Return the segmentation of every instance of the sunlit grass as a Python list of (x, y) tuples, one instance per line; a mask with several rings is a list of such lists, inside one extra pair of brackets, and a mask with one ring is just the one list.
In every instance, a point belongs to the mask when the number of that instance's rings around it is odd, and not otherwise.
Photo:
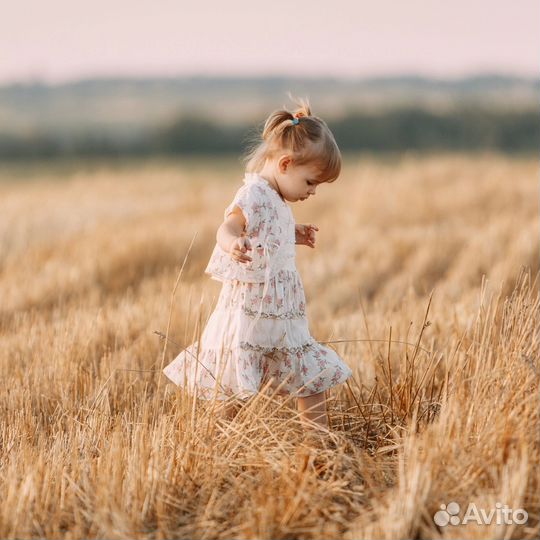
[[(234, 158), (101, 164), (43, 164), (3, 167), (0, 171), (0, 362), (4, 380), (0, 404), (2, 408), (0, 537), (102, 538), (535, 538), (539, 533), (538, 310), (539, 233), (537, 159), (484, 155), (403, 156), (384, 160), (366, 156), (347, 156), (341, 179), (320, 187), (314, 199), (293, 208), (297, 221), (319, 226), (316, 250), (299, 246), (297, 263), (305, 286), (311, 332), (319, 341), (330, 342), (353, 369), (354, 379), (328, 393), (330, 418), (338, 448), (314, 450), (303, 445), (293, 401), (263, 392), (228, 423), (217, 419), (214, 403), (196, 403), (161, 375), (161, 367), (196, 338), (219, 293), (219, 284), (203, 275), (224, 210), (242, 180), (240, 161)], [(513, 528), (503, 524), (436, 527), (432, 515), (450, 500), (491, 510), (497, 501), (529, 512), (529, 524)], [(155, 331), (167, 332), (171, 340), (166, 347)], [(188, 256), (173, 296), (173, 288), (188, 250)]]

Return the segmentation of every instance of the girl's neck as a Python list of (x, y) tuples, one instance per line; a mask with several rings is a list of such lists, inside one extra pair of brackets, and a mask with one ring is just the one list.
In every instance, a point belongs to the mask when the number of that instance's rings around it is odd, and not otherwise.
[(284, 202), (285, 200), (280, 190), (274, 174), (272, 168), (271, 164), (267, 163), (257, 174), (265, 180), (266, 180), (269, 185), (276, 191)]

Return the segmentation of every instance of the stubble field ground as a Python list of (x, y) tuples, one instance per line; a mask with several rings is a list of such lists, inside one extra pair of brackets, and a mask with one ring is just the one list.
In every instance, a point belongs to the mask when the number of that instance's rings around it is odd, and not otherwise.
[[(219, 294), (219, 284), (203, 274), (224, 211), (243, 178), (240, 162), (233, 158), (162, 160), (116, 164), (34, 164), (3, 166), (0, 170), (0, 351), (2, 428), (0, 434), (0, 538), (347, 538), (536, 538), (539, 532), (539, 227), (537, 158), (484, 154), (396, 155), (392, 157), (346, 155), (342, 175), (335, 183), (321, 186), (313, 199), (292, 207), (298, 223), (315, 223), (320, 229), (315, 250), (298, 245), (297, 263), (305, 288), (310, 331), (320, 341), (329, 342), (353, 369), (353, 379), (328, 393), (330, 421), (335, 435), (335, 447), (311, 449), (304, 445), (293, 401), (263, 392), (230, 422), (218, 420), (213, 404), (197, 402), (170, 383), (160, 371), (179, 351), (195, 339)], [(529, 512), (526, 523), (435, 525), (433, 515), (451, 501), (459, 503), (462, 518), (470, 502), (489, 513), (499, 503)], [(166, 348), (155, 330), (169, 335)]]

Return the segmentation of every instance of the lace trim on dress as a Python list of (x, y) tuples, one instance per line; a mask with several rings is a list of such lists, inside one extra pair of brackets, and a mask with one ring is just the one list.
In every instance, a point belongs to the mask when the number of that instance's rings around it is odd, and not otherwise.
[(287, 319), (302, 318), (306, 316), (305, 311), (298, 311), (292, 310), (282, 313), (274, 313), (260, 312), (260, 316), (258, 311), (253, 310), (243, 305), (242, 309), (245, 314), (249, 316), (254, 317), (258, 315), (263, 318), (272, 319)]
[(240, 348), (245, 349), (254, 350), (265, 353), (280, 352), (286, 352), (294, 354), (300, 352), (304, 352), (309, 349), (318, 346), (317, 342), (313, 341), (309, 342), (306, 344), (296, 347), (265, 347), (257, 344), (253, 344), (246, 342), (242, 341), (240, 344)]

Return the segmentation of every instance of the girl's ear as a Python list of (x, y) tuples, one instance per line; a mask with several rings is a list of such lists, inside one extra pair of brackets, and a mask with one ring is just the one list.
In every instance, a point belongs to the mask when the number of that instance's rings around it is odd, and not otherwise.
[(279, 160), (278, 163), (278, 167), (281, 174), (285, 173), (291, 165), (292, 161), (291, 157), (287, 155), (283, 155)]

